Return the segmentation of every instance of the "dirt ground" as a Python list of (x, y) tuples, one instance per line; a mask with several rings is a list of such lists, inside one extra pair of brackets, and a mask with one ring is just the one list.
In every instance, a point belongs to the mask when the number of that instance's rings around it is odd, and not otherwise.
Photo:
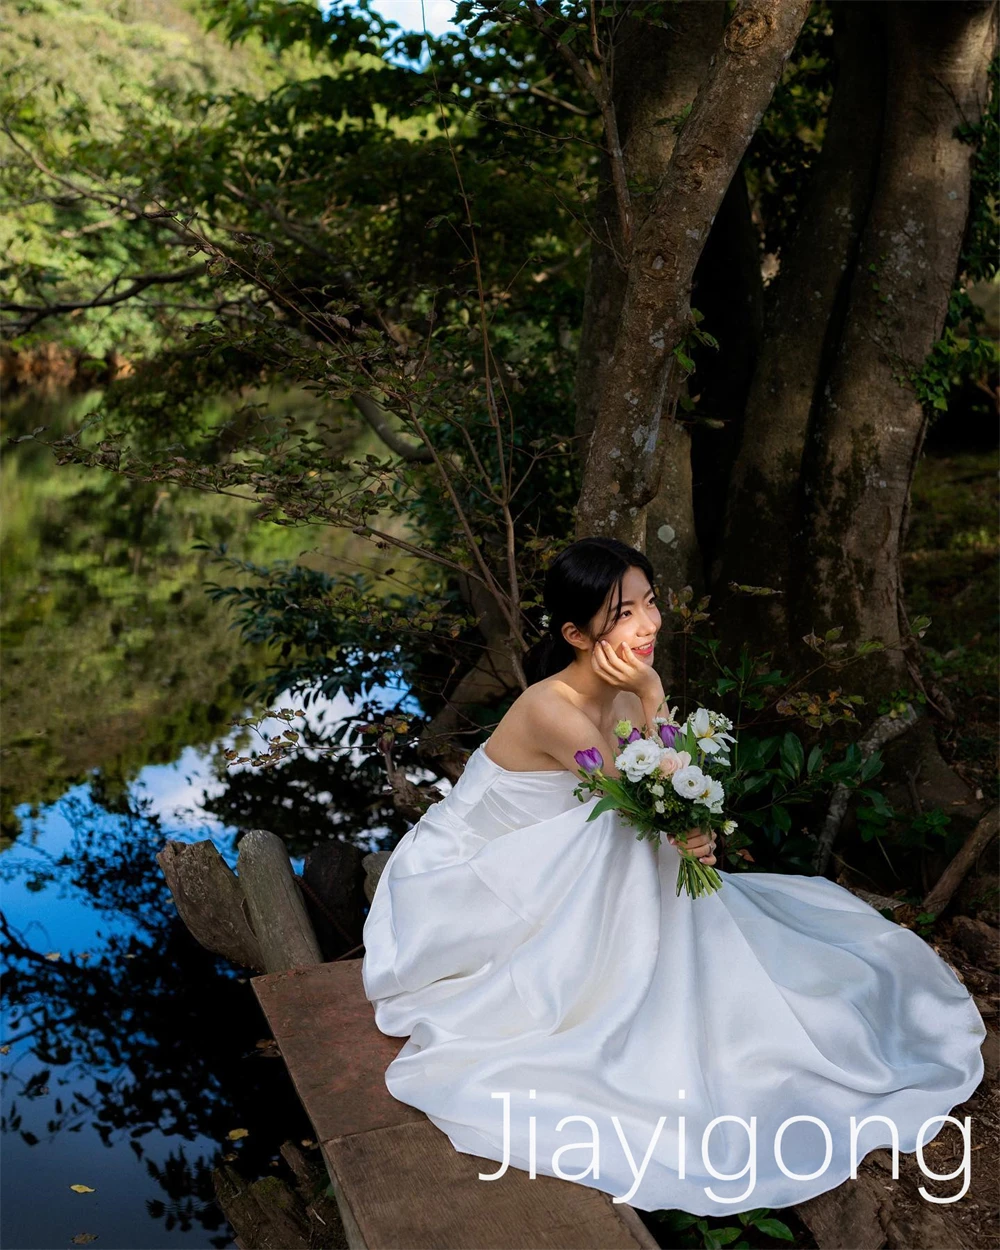
[[(961, 1190), (963, 1174), (949, 1181), (927, 1180), (914, 1154), (900, 1155), (898, 1180), (891, 1178), (891, 1151), (884, 1149), (870, 1153), (859, 1166), (857, 1179), (794, 1209), (822, 1250), (995, 1250), (1000, 1244), (1000, 983), (998, 979), (1000, 931), (990, 926), (995, 942), (988, 931), (973, 960), (962, 917), (943, 922), (929, 943), (950, 964), (974, 996), (989, 1032), (983, 1046), (985, 1070), (983, 1081), (972, 1097), (950, 1113), (958, 1120), (970, 1119), (970, 1186), (964, 1197), (950, 1204), (934, 1204), (919, 1193), (921, 1185), (932, 1197), (950, 1197)], [(948, 1123), (925, 1149), (925, 1168), (942, 1174), (957, 1170), (964, 1155), (963, 1137), (957, 1126)]]

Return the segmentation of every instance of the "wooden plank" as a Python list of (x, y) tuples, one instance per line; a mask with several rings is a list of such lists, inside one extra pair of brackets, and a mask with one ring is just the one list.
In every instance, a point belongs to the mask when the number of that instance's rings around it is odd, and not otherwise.
[(384, 1072), (406, 1040), (381, 1035), (363, 990), (360, 960), (345, 960), (254, 978), (252, 984), (322, 1148), (351, 1250), (652, 1250), (658, 1244), (630, 1206), (613, 1203), (610, 1195), (594, 1188), (512, 1168), (496, 1182), (479, 1181), (478, 1172), (496, 1172), (497, 1162), (458, 1152), (421, 1111), (394, 1100), (385, 1087)]
[(335, 1139), (322, 1143), (329, 1171), (335, 1176), (363, 1245), (370, 1250), (439, 1250), (444, 1247), (465, 1250), (631, 1250), (658, 1244), (640, 1223), (646, 1240), (639, 1240), (605, 1192), (540, 1174), (532, 1180), (525, 1171), (511, 1168), (496, 1181), (480, 1181), (477, 1174), (496, 1172), (497, 1162), (456, 1151), (444, 1133), (425, 1120)]
[(425, 1118), (421, 1112), (392, 1098), (385, 1086), (384, 1073), (407, 1039), (386, 1036), (376, 1028), (373, 1006), (364, 996), (360, 958), (320, 964), (313, 967), (253, 978), (252, 984), (319, 1141)]

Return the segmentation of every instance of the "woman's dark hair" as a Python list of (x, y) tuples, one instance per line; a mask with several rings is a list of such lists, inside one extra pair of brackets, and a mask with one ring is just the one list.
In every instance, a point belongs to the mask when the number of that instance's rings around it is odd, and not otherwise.
[(629, 567), (638, 567), (646, 574), (651, 586), (656, 587), (653, 566), (644, 553), (612, 538), (589, 537), (575, 541), (559, 553), (546, 573), (543, 599), (549, 622), (540, 639), (525, 653), (523, 664), (528, 685), (533, 684), (567, 667), (575, 658), (575, 650), (561, 635), (562, 626), (569, 621), (582, 630), (586, 629), (612, 591), (617, 588), (599, 635), (603, 636), (613, 628), (621, 613), (623, 578)]

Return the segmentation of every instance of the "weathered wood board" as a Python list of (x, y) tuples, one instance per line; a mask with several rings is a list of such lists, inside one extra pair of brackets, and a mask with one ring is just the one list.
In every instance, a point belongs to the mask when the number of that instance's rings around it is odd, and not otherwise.
[(478, 1172), (496, 1172), (497, 1162), (458, 1152), (423, 1113), (392, 1098), (384, 1084), (384, 1071), (406, 1040), (384, 1036), (375, 1026), (373, 1010), (363, 991), (360, 960), (344, 960), (254, 978), (252, 984), (321, 1144), (351, 1250), (650, 1250), (658, 1244), (631, 1208), (592, 1188), (546, 1176), (533, 1178), (512, 1167), (499, 1181), (479, 1181)]

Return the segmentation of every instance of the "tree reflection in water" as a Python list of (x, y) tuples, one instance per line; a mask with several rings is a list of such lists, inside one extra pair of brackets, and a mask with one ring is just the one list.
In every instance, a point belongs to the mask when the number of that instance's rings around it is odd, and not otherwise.
[[(0, 858), (0, 876), (10, 901), (33, 894), (30, 914), (22, 907), (19, 928), (8, 914), (0, 917), (0, 949), (5, 967), (6, 1043), (11, 1049), (4, 1061), (4, 1129), (32, 1148), (86, 1128), (109, 1147), (125, 1138), (146, 1173), (154, 1196), (146, 1201), (147, 1214), (165, 1230), (216, 1232), (208, 1244), (221, 1247), (232, 1243), (225, 1219), (213, 1204), (211, 1171), (223, 1153), (239, 1154), (241, 1171), (262, 1175), (285, 1137), (308, 1138), (310, 1127), (292, 1091), (284, 1066), (253, 1045), (268, 1034), (246, 976), (197, 945), (179, 922), (154, 856), (168, 836), (148, 799), (127, 795), (111, 813), (81, 786), (56, 805), (66, 837), (57, 840), (45, 835), (46, 812), (29, 821), (17, 845)], [(58, 926), (60, 912), (87, 907), (95, 927), (86, 950), (50, 950), (47, 925)], [(226, 1137), (234, 1127), (247, 1128), (248, 1136), (234, 1145)], [(198, 1143), (190, 1158), (182, 1143)]]

